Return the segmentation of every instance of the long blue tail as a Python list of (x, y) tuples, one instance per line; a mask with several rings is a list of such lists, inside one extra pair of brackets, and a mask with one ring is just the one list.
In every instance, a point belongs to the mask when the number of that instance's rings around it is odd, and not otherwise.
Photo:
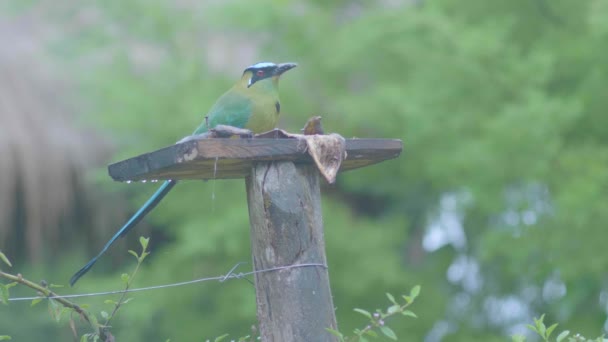
[(79, 279), (81, 277), (88, 272), (97, 261), (119, 237), (123, 237), (135, 226), (144, 218), (146, 214), (152, 210), (169, 192), (178, 182), (175, 180), (167, 180), (159, 188), (148, 200), (122, 227), (106, 244), (98, 255), (91, 259), (88, 263), (72, 276), (70, 280), (70, 286), (73, 286)]

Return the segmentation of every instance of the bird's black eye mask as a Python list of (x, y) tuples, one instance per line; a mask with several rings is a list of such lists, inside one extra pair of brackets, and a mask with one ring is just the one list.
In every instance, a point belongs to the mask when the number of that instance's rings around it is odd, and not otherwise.
[(250, 87), (258, 81), (273, 76), (276, 66), (268, 66), (270, 67), (258, 68), (250, 68), (244, 71), (246, 72), (251, 70), (252, 75), (248, 83), (248, 87)]

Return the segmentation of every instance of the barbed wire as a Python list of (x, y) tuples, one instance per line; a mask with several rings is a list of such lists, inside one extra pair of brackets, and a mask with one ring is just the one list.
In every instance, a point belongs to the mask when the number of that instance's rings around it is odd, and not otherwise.
[(168, 288), (194, 284), (197, 283), (216, 280), (222, 282), (223, 282), (229, 279), (240, 279), (250, 275), (262, 273), (271, 272), (303, 267), (319, 267), (327, 269), (327, 265), (320, 263), (307, 263), (284, 266), (280, 266), (266, 269), (258, 270), (242, 273), (233, 273), (238, 267), (247, 262), (239, 262), (232, 267), (225, 275), (216, 276), (212, 277), (200, 278), (193, 280), (168, 284), (129, 289), (127, 290), (117, 290), (91, 293), (51, 296), (18, 297), (16, 297), (7, 299), (10, 301), (21, 301), (41, 299), (70, 298), (74, 298), (100, 296), (144, 291)]

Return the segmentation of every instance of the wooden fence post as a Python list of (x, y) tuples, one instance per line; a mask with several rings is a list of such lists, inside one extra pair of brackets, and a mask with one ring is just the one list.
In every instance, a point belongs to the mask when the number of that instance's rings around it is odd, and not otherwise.
[[(295, 165), (291, 162), (262, 162), (254, 165), (251, 174), (246, 180), (251, 230), (251, 239), (254, 270), (260, 270), (292, 265), (314, 263), (325, 265), (326, 261), (318, 171), (311, 165)], [(270, 272), (258, 273), (255, 278), (257, 309), (257, 313), (262, 340), (286, 342), (297, 341), (337, 341), (336, 337), (327, 332), (326, 328), (337, 329), (332, 298), (329, 283), (328, 269), (322, 266), (292, 268)]]

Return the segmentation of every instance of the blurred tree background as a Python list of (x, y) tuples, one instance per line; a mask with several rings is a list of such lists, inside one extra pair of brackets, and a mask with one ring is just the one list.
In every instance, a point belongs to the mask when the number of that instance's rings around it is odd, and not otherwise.
[[(282, 128), (296, 132), (311, 115), (322, 115), (325, 128), (348, 137), (403, 138), (405, 150), (399, 159), (341, 175), (336, 185), (324, 187), (324, 218), (330, 276), (340, 331), (347, 332), (366, 323), (351, 308), (372, 309), (386, 305), (384, 292), (405, 293), (414, 284), (422, 284), (422, 295), (413, 308), (420, 318), (396, 322), (395, 331), (403, 341), (505, 341), (513, 333), (526, 333), (524, 325), (542, 313), (565, 328), (596, 337), (608, 330), (608, 255), (602, 254), (608, 238), (608, 2), (604, 0), (469, 0), (287, 1), (110, 0), (83, 2), (68, 0), (6, 0), (0, 4), (0, 36), (3, 42), (0, 57), (0, 152), (0, 247), (26, 277), (64, 285), (156, 188), (149, 184), (115, 184), (105, 174), (105, 164), (169, 145), (192, 132), (214, 100), (239, 78), (244, 67), (259, 61), (298, 62), (300, 66), (282, 77)], [(250, 260), (248, 216), (243, 181), (191, 182), (179, 185), (130, 237), (116, 246), (77, 286), (78, 293), (120, 288), (120, 272), (128, 272), (135, 263), (125, 251), (138, 248), (138, 235), (152, 236), (152, 253), (134, 286), (167, 283), (223, 274), (237, 262)], [(113, 322), (113, 333), (122, 341), (198, 341), (228, 332), (234, 337), (247, 334), (255, 319), (254, 287), (242, 280), (138, 293)], [(0, 308), (0, 332), (20, 341), (63, 341), (71, 337), (67, 326), (56, 327), (43, 307), (15, 303)], [(95, 309), (110, 309), (104, 298), (80, 299)], [(16, 289), (13, 295), (32, 295)]]

